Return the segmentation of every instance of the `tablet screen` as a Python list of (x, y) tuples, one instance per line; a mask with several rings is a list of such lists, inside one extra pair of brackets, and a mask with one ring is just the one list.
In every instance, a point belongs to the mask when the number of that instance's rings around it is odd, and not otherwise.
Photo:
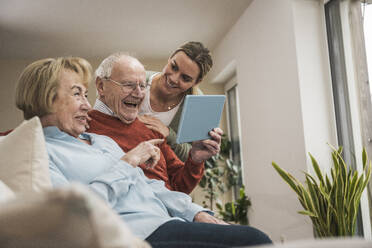
[(208, 134), (212, 129), (219, 126), (220, 121), (223, 108), (226, 96), (224, 95), (186, 95), (184, 103), (180, 121), (179, 123), (177, 137), (176, 141), (178, 144), (182, 143), (195, 141), (200, 140), (209, 139), (210, 137)]

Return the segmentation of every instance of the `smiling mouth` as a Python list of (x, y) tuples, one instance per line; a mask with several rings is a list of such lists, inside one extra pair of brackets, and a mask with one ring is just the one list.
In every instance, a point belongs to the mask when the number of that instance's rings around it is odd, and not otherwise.
[(178, 88), (178, 85), (170, 80), (168, 76), (166, 79), (166, 83), (168, 87), (173, 88)]
[(85, 116), (79, 116), (75, 118), (82, 122), (87, 122), (87, 117)]
[(171, 88), (177, 88), (177, 85), (169, 83), (168, 82), (168, 86)]
[(122, 103), (129, 108), (137, 108), (139, 104), (140, 103), (135, 102), (123, 101)]

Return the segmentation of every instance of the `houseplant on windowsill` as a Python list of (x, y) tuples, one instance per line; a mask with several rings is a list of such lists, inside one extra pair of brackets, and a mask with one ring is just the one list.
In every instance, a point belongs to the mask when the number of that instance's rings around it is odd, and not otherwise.
[(347, 166), (342, 157), (342, 148), (337, 149), (332, 148), (332, 153), (333, 165), (331, 169), (331, 178), (327, 175), (323, 175), (317, 162), (313, 156), (309, 153), (314, 170), (318, 180), (309, 174), (305, 172), (305, 186), (289, 173), (282, 169), (273, 161), (272, 165), (279, 174), (289, 185), (296, 193), (301, 204), (305, 210), (298, 213), (309, 216), (313, 224), (316, 236), (320, 237), (341, 236), (353, 236), (355, 233), (356, 219), (362, 193), (367, 185), (371, 175), (371, 162), (370, 160), (367, 167), (368, 157), (364, 148), (362, 153), (363, 169), (359, 176), (358, 171), (354, 170)]

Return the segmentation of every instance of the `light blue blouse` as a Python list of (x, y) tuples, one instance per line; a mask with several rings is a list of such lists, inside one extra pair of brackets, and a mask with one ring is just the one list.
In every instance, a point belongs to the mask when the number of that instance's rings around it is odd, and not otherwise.
[(139, 167), (135, 168), (119, 159), (125, 154), (120, 147), (110, 138), (105, 136), (89, 133), (84, 133), (79, 137), (91, 141), (92, 145), (88, 145), (60, 130), (56, 127), (44, 127), (44, 132), (49, 159), (49, 164), (52, 182), (55, 187), (66, 185), (73, 181), (82, 183), (88, 186), (101, 197), (118, 213), (134, 234), (143, 239), (146, 238), (162, 224), (173, 219), (177, 219), (191, 222), (196, 214), (201, 211), (209, 211), (196, 204), (192, 203), (191, 198), (184, 193), (168, 190), (162, 181), (147, 178)]

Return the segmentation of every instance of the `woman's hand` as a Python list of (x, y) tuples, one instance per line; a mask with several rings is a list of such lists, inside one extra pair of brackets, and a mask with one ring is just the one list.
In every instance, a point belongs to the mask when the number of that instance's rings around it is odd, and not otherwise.
[(158, 118), (147, 115), (142, 115), (144, 116), (138, 116), (138, 119), (142, 122), (150, 129), (156, 131), (160, 133), (165, 137), (163, 138), (167, 138), (169, 134), (169, 128), (162, 123)]
[(194, 162), (199, 163), (203, 162), (213, 156), (220, 152), (221, 134), (222, 136), (223, 132), (220, 128), (214, 128), (213, 130), (209, 132), (211, 139), (193, 142), (192, 147), (190, 152), (191, 156), (191, 158)]
[(206, 212), (200, 211), (202, 212), (198, 212), (194, 217), (194, 222), (200, 222), (207, 223), (218, 224), (227, 225), (229, 224), (224, 221), (219, 219), (211, 215)]
[(125, 154), (121, 159), (122, 160), (128, 163), (134, 167), (136, 167), (141, 164), (146, 163), (148, 167), (153, 168), (158, 162), (160, 158), (160, 149), (155, 145), (163, 143), (165, 141), (162, 139), (153, 139), (151, 140), (142, 142), (134, 148)]

